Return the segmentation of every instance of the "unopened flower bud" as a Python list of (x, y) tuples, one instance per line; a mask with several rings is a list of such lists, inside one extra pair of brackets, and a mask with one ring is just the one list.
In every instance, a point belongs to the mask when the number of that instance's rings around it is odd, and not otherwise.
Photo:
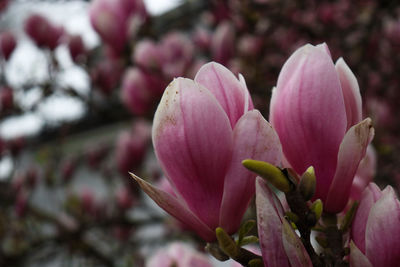
[(288, 180), (281, 170), (273, 165), (266, 162), (248, 159), (242, 161), (242, 164), (248, 169), (256, 173), (269, 182), (275, 187), (279, 190), (285, 193), (287, 193), (292, 189)]
[(299, 190), (301, 194), (304, 198), (306, 200), (310, 200), (313, 196), (315, 192), (316, 186), (316, 178), (314, 169), (311, 165), (303, 174), (300, 181), (299, 186)]
[(316, 216), (316, 217), (317, 222), (320, 218), (322, 214), (323, 208), (323, 204), (321, 200), (319, 199), (318, 199), (314, 201), (310, 207), (310, 209)]

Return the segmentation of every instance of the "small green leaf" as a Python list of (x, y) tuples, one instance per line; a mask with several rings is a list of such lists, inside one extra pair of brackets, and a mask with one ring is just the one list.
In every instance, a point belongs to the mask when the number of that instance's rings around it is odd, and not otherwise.
[(217, 228), (216, 229), (216, 235), (218, 242), (219, 246), (223, 252), (232, 258), (237, 258), (237, 257), (239, 253), (239, 248), (236, 243), (226, 232), (223, 228), (219, 227)]
[(237, 245), (238, 243), (239, 247), (244, 237), (253, 229), (256, 224), (255, 220), (249, 220), (245, 222), (241, 225), (241, 226), (238, 233), (238, 238)]
[(258, 237), (256, 236), (245, 236), (242, 240), (240, 244), (239, 245), (240, 247), (253, 243), (258, 243), (259, 241)]
[(341, 224), (340, 230), (344, 232), (348, 230), (351, 225), (352, 222), (358, 207), (358, 203), (356, 200), (352, 205), (350, 209), (346, 212), (345, 216)]

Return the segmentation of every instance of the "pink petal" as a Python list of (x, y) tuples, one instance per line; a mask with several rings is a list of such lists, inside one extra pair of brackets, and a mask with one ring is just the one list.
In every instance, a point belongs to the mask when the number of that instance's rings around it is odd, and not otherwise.
[(367, 223), (368, 216), (371, 208), (375, 203), (382, 195), (381, 191), (375, 183), (370, 183), (363, 192), (362, 195), (361, 200), (352, 224), (351, 237), (354, 242), (363, 253), (365, 253), (365, 231)]
[(257, 160), (267, 161), (275, 165), (280, 165), (282, 151), (278, 136), (271, 126), (262, 116), (258, 110), (252, 110), (243, 115), (237, 123), (234, 129), (233, 135), (234, 141), (233, 148), (233, 156), (225, 179), (224, 192), (221, 208), (220, 221), (220, 226), (225, 229), (228, 233), (233, 233), (238, 229), (243, 215), (247, 208), (248, 204), (255, 192), (255, 175), (242, 166), (242, 161), (249, 158)]
[(316, 46), (316, 47), (327, 53), (330, 57), (332, 57), (329, 49), (326, 43), (325, 42), (317, 45)]
[(257, 177), (256, 182), (256, 205), (257, 211), (258, 231), (262, 255), (264, 261), (264, 265), (270, 267), (290, 267), (283, 245), (282, 236), (282, 221), (284, 220), (283, 215), (284, 212), (279, 200), (261, 177)]
[(365, 245), (366, 243), (366, 255), (372, 263), (374, 267), (398, 266), (400, 262), (400, 204), (393, 189), (389, 186), (382, 192), (382, 196), (372, 207), (368, 219), (365, 236), (366, 236)]
[(351, 70), (342, 58), (339, 58), (335, 65), (340, 81), (343, 92), (344, 101), (346, 110), (347, 120), (347, 129), (356, 124), (360, 122), (362, 118), (362, 103), (359, 86), (356, 78)]
[(145, 181), (139, 177), (131, 173), (131, 175), (136, 181), (142, 189), (151, 198), (162, 208), (171, 215), (173, 216), (195, 231), (198, 235), (206, 241), (210, 242), (215, 240), (215, 232), (206, 225), (179, 200), (173, 196), (163, 191), (158, 189)]
[(289, 223), (284, 219), (282, 227), (282, 235), (283, 245), (291, 267), (307, 267), (307, 266), (311, 267), (313, 266), (310, 258), (300, 239), (294, 231)]
[(367, 151), (365, 156), (361, 161), (358, 167), (352, 186), (350, 196), (351, 200), (360, 200), (361, 194), (365, 188), (373, 179), (375, 175), (376, 171), (376, 166), (377, 162), (375, 149), (373, 147), (371, 143), (367, 148)]
[(358, 124), (350, 128), (346, 134), (340, 146), (338, 157), (338, 162), (336, 172), (334, 178), (330, 187), (328, 195), (324, 204), (324, 210), (334, 213), (340, 212), (344, 208), (348, 201), (352, 183), (361, 159), (365, 156), (367, 146), (371, 140), (374, 133), (374, 129), (372, 125), (371, 119), (367, 118)]
[(350, 266), (353, 267), (373, 267), (373, 266), (366, 256), (360, 251), (354, 243), (355, 242), (351, 241), (350, 246)]
[(152, 134), (155, 151), (162, 168), (179, 194), (186, 202), (191, 211), (213, 230), (218, 226), (220, 207), (223, 193), (224, 179), (232, 154), (233, 135), (227, 116), (213, 95), (204, 87), (188, 79), (177, 78), (166, 89), (155, 114)]
[(298, 173), (302, 173), (310, 166), (314, 166), (317, 178), (317, 186), (315, 198), (325, 199), (335, 172), (339, 147), (345, 133), (347, 123), (343, 95), (337, 73), (330, 57), (323, 49), (309, 45), (305, 45), (293, 54), (284, 65), (279, 76), (277, 86), (273, 93), (270, 108), (270, 121), (279, 136), (285, 156), (290, 164)]
[(233, 75), (234, 74), (222, 65), (214, 62), (212, 62), (202, 66), (196, 75), (195, 81), (207, 88), (216, 98), (223, 108), (229, 117), (232, 128), (232, 130), (239, 119), (247, 110), (244, 110), (246, 104), (245, 100), (248, 100), (249, 109), (253, 109), (253, 104), (246, 86), (243, 85), (244, 81), (240, 81)]

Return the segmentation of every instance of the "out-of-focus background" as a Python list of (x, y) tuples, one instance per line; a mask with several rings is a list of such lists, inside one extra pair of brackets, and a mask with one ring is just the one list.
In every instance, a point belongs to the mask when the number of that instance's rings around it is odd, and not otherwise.
[[(156, 0), (0, 0), (0, 266), (142, 266), (158, 249), (173, 241), (182, 240), (201, 250), (204, 244), (179, 223), (167, 216), (143, 195), (127, 173), (131, 171), (162, 187), (166, 184), (151, 147), (151, 124), (155, 109), (164, 89), (174, 77), (193, 77), (201, 65), (212, 60), (227, 66), (233, 72), (244, 76), (256, 107), (268, 118), (269, 99), (282, 65), (294, 50), (307, 43), (328, 43), (334, 62), (342, 56), (357, 78), (363, 98), (364, 117), (372, 117), (376, 133), (373, 143), (378, 161), (375, 182), (382, 186), (388, 184), (400, 189), (400, 5), (397, 1), (347, 0), (331, 1), (253, 0), (204, 1)], [(222, 266), (235, 266), (230, 261)]]

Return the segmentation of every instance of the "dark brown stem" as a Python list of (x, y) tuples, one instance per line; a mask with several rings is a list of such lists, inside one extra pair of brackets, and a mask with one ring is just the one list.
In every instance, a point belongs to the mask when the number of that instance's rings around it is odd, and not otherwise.
[(302, 242), (305, 248), (309, 255), (311, 260), (314, 267), (323, 267), (324, 265), (320, 257), (316, 253), (313, 247), (312, 247), (310, 239), (311, 229), (315, 224), (315, 220), (310, 222), (310, 214), (309, 209), (305, 201), (300, 192), (296, 190), (293, 190), (285, 194), (287, 201), (292, 212), (294, 212), (299, 218), (298, 222), (295, 223), (300, 233)]

